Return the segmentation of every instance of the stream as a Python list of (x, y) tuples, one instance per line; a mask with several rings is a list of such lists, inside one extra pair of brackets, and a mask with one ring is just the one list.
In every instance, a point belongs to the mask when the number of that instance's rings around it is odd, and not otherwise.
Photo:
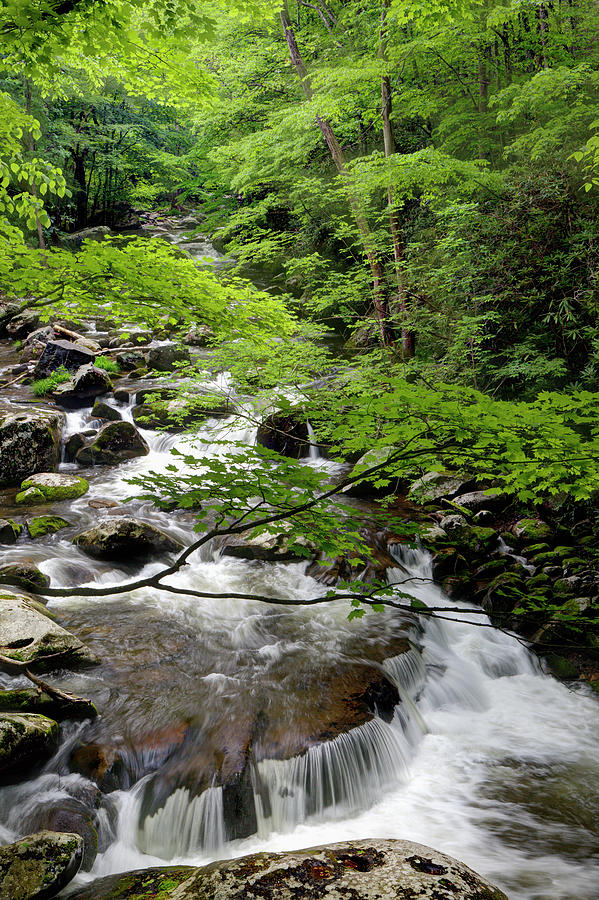
[[(285, 609), (249, 601), (205, 600), (146, 589), (113, 598), (56, 598), (47, 603), (62, 625), (80, 637), (103, 662), (95, 668), (52, 675), (53, 684), (92, 699), (101, 714), (96, 721), (62, 725), (60, 750), (35, 779), (0, 789), (0, 843), (33, 831), (41, 809), (66, 803), (88, 811), (98, 832), (99, 852), (90, 871), (80, 873), (71, 888), (104, 875), (153, 865), (197, 864), (262, 850), (288, 850), (359, 838), (402, 838), (420, 842), (461, 859), (503, 889), (512, 900), (595, 900), (599, 894), (599, 699), (585, 686), (570, 689), (542, 672), (539, 662), (516, 638), (467, 621), (450, 622), (453, 603), (430, 580), (430, 560), (424, 551), (397, 546), (393, 554), (414, 580), (402, 589), (430, 605), (447, 607), (448, 618), (418, 624), (411, 615), (390, 611), (349, 622), (347, 600), (307, 609)], [(137, 568), (92, 561), (71, 544), (73, 536), (107, 516), (127, 514), (151, 523), (188, 545), (197, 537), (189, 512), (166, 513), (138, 500), (123, 503), (135, 492), (125, 479), (144, 472), (163, 472), (173, 462), (172, 449), (194, 447), (195, 455), (223, 453), (215, 434), (252, 445), (256, 429), (237, 422), (211, 420), (192, 438), (143, 430), (151, 454), (120, 465), (85, 470), (63, 462), (61, 471), (78, 471), (91, 482), (88, 495), (51, 507), (74, 525), (34, 543), (25, 538), (3, 552), (4, 561), (31, 558), (52, 580), (52, 585), (107, 584), (161, 569), (165, 558)], [(305, 573), (306, 565), (248, 561), (220, 555), (219, 548), (207, 545), (171, 581), (178, 586), (218, 592), (256, 592), (268, 596), (284, 593), (299, 599), (322, 594), (322, 586)], [(316, 741), (298, 755), (292, 750), (337, 710), (327, 700), (339, 677), (351, 679), (361, 667), (383, 669), (401, 697), (393, 716), (377, 716), (328, 741)], [(100, 791), (91, 779), (71, 770), (70, 759), (77, 746), (106, 746), (119, 761), (118, 775)], [(223, 771), (240, 772), (249, 745), (253, 755), (237, 787), (248, 834), (232, 836), (226, 812), (231, 799), (222, 786)], [(68, 413), (65, 437), (90, 425), (88, 410)], [(88, 501), (102, 499), (117, 504), (109, 509), (91, 508)], [(313, 451), (307, 464), (333, 468)], [(22, 508), (7, 506), (1, 515), (22, 517)], [(126, 419), (132, 419), (129, 406), (111, 401)], [(16, 686), (21, 680), (0, 675), (0, 684)], [(232, 391), (225, 375), (220, 375), (217, 386)], [(209, 243), (200, 241), (202, 255), (211, 255)], [(390, 581), (406, 576), (389, 570)]]

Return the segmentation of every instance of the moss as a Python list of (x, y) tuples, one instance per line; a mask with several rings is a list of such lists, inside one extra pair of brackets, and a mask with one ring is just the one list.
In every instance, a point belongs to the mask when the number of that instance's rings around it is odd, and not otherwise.
[(63, 483), (44, 483), (40, 480), (40, 476), (34, 476), (22, 482), (21, 491), (16, 497), (16, 503), (30, 505), (45, 502), (56, 502), (80, 497), (89, 490), (89, 484), (85, 479), (73, 476)]
[(578, 679), (579, 672), (576, 666), (568, 659), (557, 654), (551, 653), (545, 657), (548, 666), (552, 674), (561, 679), (568, 680)]
[(28, 522), (27, 527), (31, 538), (36, 538), (55, 533), (65, 527), (69, 527), (71, 523), (64, 519), (58, 516), (39, 516), (32, 519)]

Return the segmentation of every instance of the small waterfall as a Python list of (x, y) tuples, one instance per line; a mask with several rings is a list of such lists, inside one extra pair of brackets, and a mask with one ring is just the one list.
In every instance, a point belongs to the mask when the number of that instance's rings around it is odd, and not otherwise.
[(307, 427), (309, 443), (309, 460), (318, 460), (321, 458), (319, 449), (317, 444), (315, 440), (315, 434), (311, 423), (307, 420)]
[(221, 787), (213, 787), (192, 798), (187, 788), (179, 788), (169, 797), (164, 806), (153, 815), (145, 818), (137, 833), (138, 848), (145, 853), (167, 860), (191, 854), (200, 850), (207, 853), (212, 853), (222, 848), (226, 840), (223, 804), (223, 792)]

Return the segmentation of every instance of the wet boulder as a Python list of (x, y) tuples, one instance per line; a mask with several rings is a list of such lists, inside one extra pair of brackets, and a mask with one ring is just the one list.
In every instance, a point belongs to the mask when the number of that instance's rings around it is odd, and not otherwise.
[(18, 485), (26, 478), (37, 473), (54, 471), (60, 461), (61, 447), (61, 437), (65, 419), (62, 413), (45, 409), (35, 408), (24, 412), (4, 411), (0, 412), (0, 487)]
[(20, 776), (27, 774), (34, 768), (46, 762), (54, 753), (58, 744), (58, 726), (55, 721), (43, 715), (20, 713), (0, 713), (0, 782), (7, 783), (18, 780)]
[(73, 895), (72, 900), (119, 900), (142, 895), (149, 885), (153, 895), (180, 900), (203, 900), (208, 897), (223, 900), (264, 900), (296, 900), (300, 898), (351, 898), (355, 900), (394, 900), (398, 898), (428, 900), (508, 900), (505, 894), (462, 863), (451, 857), (423, 845), (401, 840), (374, 839), (344, 842), (283, 853), (260, 853), (231, 860), (220, 861), (191, 871), (179, 868), (157, 868), (108, 877), (91, 883)]
[(94, 363), (96, 353), (84, 345), (64, 340), (49, 340), (45, 345), (41, 356), (35, 368), (34, 374), (36, 379), (46, 378), (57, 369), (63, 367), (73, 373), (83, 366)]
[(84, 553), (95, 558), (111, 560), (125, 560), (150, 558), (163, 553), (175, 552), (182, 549), (182, 545), (166, 533), (151, 525), (135, 519), (119, 517), (105, 520), (95, 527), (75, 537), (74, 542)]
[(89, 489), (89, 483), (84, 479), (73, 475), (44, 472), (32, 476), (24, 480), (21, 485), (21, 490), (16, 496), (17, 504), (32, 505), (40, 503), (50, 503), (68, 500), (76, 499), (86, 493)]
[(208, 345), (215, 337), (214, 331), (207, 324), (196, 324), (187, 333), (183, 339), (184, 343), (191, 346), (204, 347)]
[(14, 544), (17, 540), (23, 529), (23, 525), (17, 523), (11, 519), (8, 520), (0, 519), (0, 544)]
[(194, 424), (200, 424), (210, 418), (222, 418), (232, 414), (235, 410), (228, 399), (211, 394), (196, 393), (191, 397), (178, 397), (174, 389), (162, 389), (154, 391), (144, 391), (138, 392), (132, 413), (134, 421), (141, 427), (163, 429), (170, 432), (179, 432)]
[(55, 833), (67, 833), (79, 835), (83, 842), (83, 857), (81, 863), (81, 871), (89, 871), (92, 867), (98, 852), (98, 833), (94, 814), (81, 800), (71, 797), (52, 800), (37, 808), (34, 813), (25, 820), (22, 827), (27, 830), (37, 831), (42, 830)]
[(81, 465), (99, 465), (114, 464), (138, 457), (148, 455), (150, 451), (148, 445), (137, 429), (132, 423), (123, 421), (116, 421), (103, 426), (90, 442), (82, 447), (76, 452), (75, 459)]
[(412, 484), (408, 493), (408, 498), (414, 502), (421, 504), (433, 503), (443, 499), (451, 499), (460, 494), (465, 494), (469, 489), (472, 483), (465, 480), (457, 474), (445, 472), (428, 472)]
[(149, 369), (164, 372), (172, 371), (176, 366), (177, 363), (184, 363), (189, 361), (190, 357), (189, 350), (181, 346), (174, 342), (166, 342), (150, 348), (147, 355), (147, 363)]
[(293, 408), (285, 412), (276, 412), (266, 417), (258, 427), (256, 440), (257, 444), (291, 458), (297, 459), (309, 456), (310, 447), (309, 430), (305, 414), (300, 408)]
[(119, 411), (105, 402), (104, 401), (96, 400), (92, 409), (92, 417), (112, 421), (118, 421), (122, 420), (122, 416)]
[(34, 539), (53, 534), (64, 528), (69, 527), (71, 523), (59, 516), (54, 516), (46, 515), (32, 518), (27, 522), (27, 529), (31, 538)]
[(32, 713), (39, 714), (58, 721), (65, 719), (94, 719), (97, 715), (97, 710), (90, 700), (63, 693), (55, 696), (36, 688), (20, 688), (0, 690), (0, 712)]
[(14, 594), (0, 593), (0, 655), (19, 663), (27, 662), (33, 670), (49, 670), (68, 666), (96, 664), (98, 661), (88, 648), (76, 637), (57, 624), (39, 604), (25, 597)]
[(472, 513), (478, 513), (482, 511), (498, 510), (504, 507), (508, 501), (508, 497), (498, 489), (488, 491), (484, 490), (477, 491), (473, 491), (455, 496), (452, 502), (458, 506)]
[(52, 392), (52, 396), (56, 403), (66, 409), (76, 409), (92, 405), (97, 397), (106, 393), (112, 392), (113, 386), (108, 373), (90, 363), (79, 368), (73, 379), (60, 385)]
[(5, 564), (0, 566), (0, 584), (14, 585), (28, 591), (35, 593), (43, 590), (50, 585), (50, 578), (43, 573), (31, 560), (22, 559), (15, 562)]
[(53, 340), (55, 336), (54, 329), (50, 324), (37, 329), (29, 334), (24, 341), (19, 360), (23, 363), (27, 363), (33, 360), (39, 360), (45, 349), (49, 341)]
[(539, 519), (529, 518), (524, 518), (515, 523), (512, 529), (513, 534), (521, 544), (531, 544), (546, 541), (553, 536), (553, 532), (550, 526)]
[(0, 895), (3, 900), (48, 900), (58, 894), (75, 876), (81, 865), (84, 847), (82, 838), (77, 834), (42, 831), (26, 837), (14, 843), (0, 848)]

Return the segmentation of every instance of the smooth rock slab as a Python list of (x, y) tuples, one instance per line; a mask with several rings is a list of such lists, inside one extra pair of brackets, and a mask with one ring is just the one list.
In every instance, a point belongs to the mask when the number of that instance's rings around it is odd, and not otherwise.
[(46, 671), (68, 665), (85, 665), (94, 664), (99, 661), (80, 640), (57, 624), (52, 618), (39, 611), (39, 605), (22, 596), (5, 593), (0, 595), (0, 654), (16, 661), (32, 663), (32, 668)]
[(83, 841), (79, 835), (46, 831), (41, 831), (12, 844), (0, 848), (0, 897), (4, 900), (47, 900), (57, 895), (60, 890), (70, 882), (77, 872), (83, 858)]
[[(47, 761), (55, 751), (58, 743), (58, 724), (44, 715), (20, 713), (1, 713), (0, 718), (0, 783), (18, 779), (20, 775), (28, 773), (30, 769)], [(4, 898), (4, 894), (0, 893), (0, 897)]]
[(113, 518), (102, 522), (97, 526), (75, 537), (73, 542), (85, 553), (96, 558), (114, 560), (149, 557), (166, 552), (173, 552), (183, 549), (181, 544), (157, 528), (144, 522), (130, 518)]
[(237, 860), (217, 862), (197, 870), (187, 878), (184, 869), (154, 869), (101, 879), (73, 895), (71, 900), (120, 900), (158, 896), (163, 900), (323, 900), (507, 900), (507, 896), (461, 862), (422, 845), (400, 840), (362, 840), (329, 845), (296, 852), (254, 854)]

